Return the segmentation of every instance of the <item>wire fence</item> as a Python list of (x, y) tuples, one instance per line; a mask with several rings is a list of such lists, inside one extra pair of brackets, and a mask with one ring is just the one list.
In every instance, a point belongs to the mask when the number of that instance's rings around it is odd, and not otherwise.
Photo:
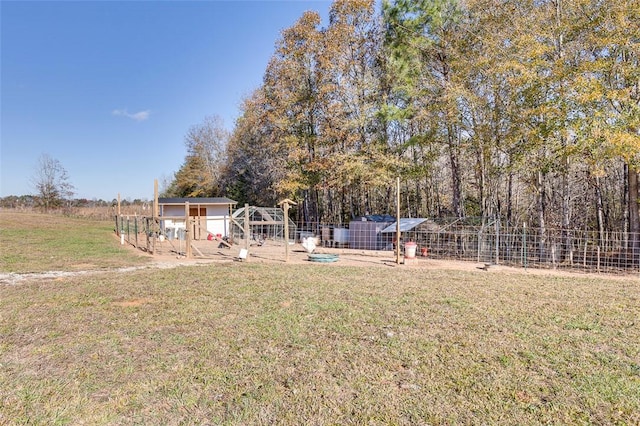
[[(416, 256), (447, 260), (458, 260), (480, 262), (489, 265), (503, 265), (536, 268), (545, 268), (579, 270), (587, 272), (620, 273), (640, 273), (640, 235), (623, 232), (610, 232), (600, 233), (596, 231), (547, 229), (543, 231), (537, 228), (505, 226), (496, 221), (480, 225), (458, 224), (454, 223), (444, 224), (426, 222), (423, 226), (401, 232), (401, 250), (407, 242), (416, 243)], [(348, 224), (333, 225), (329, 224), (312, 224), (298, 225), (299, 233), (316, 236), (322, 246), (352, 248), (366, 250), (395, 250), (395, 232), (389, 232), (395, 222), (379, 222), (353, 221)]]
[(140, 246), (141, 238), (144, 234), (144, 226), (145, 220), (136, 216), (131, 217), (129, 216), (121, 216), (115, 215), (115, 226), (116, 234), (120, 237), (122, 242), (126, 242), (136, 247)]
[[(529, 268), (547, 268), (606, 273), (640, 273), (640, 235), (624, 232), (600, 232), (581, 230), (540, 229), (523, 226), (504, 226), (499, 221), (473, 225), (461, 223), (438, 223), (427, 221), (418, 226), (400, 233), (400, 249), (404, 251), (406, 242), (414, 242), (417, 257), (478, 262), (490, 265), (502, 265)], [(298, 224), (289, 231), (289, 242), (301, 243), (305, 238), (314, 237), (318, 246), (332, 248), (346, 248), (362, 250), (391, 251), (396, 250), (395, 220), (388, 219), (384, 221), (353, 221), (348, 224)], [(135, 216), (116, 216), (116, 231), (123, 241), (150, 253), (166, 251), (181, 253), (186, 252), (185, 234), (179, 229), (172, 233), (162, 227), (159, 219)], [(284, 233), (265, 233), (264, 225), (251, 224), (250, 237), (271, 240), (283, 240)], [(230, 239), (215, 237), (211, 247), (219, 248), (230, 245), (225, 241), (239, 241), (246, 237), (235, 231), (229, 235)]]
[(122, 244), (128, 244), (148, 253), (158, 255), (168, 255), (209, 257), (219, 253), (219, 248), (229, 248), (234, 244), (231, 235), (225, 236), (209, 232), (205, 229), (200, 229), (201, 232), (196, 232), (200, 226), (200, 222), (192, 218), (187, 221), (183, 218), (177, 217), (169, 217), (171, 221), (169, 227), (166, 222), (167, 217), (159, 217), (121, 216), (115, 215), (115, 232), (120, 238)]
[(164, 240), (166, 236), (160, 226), (160, 222), (156, 219), (149, 217), (115, 215), (115, 232), (120, 238), (122, 244), (126, 243), (153, 254), (156, 250), (156, 243), (159, 239)]

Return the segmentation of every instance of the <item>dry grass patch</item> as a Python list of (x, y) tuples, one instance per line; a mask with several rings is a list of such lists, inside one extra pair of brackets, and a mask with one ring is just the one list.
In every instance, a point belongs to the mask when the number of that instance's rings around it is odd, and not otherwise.
[(324, 265), (226, 264), (68, 278), (0, 288), (0, 422), (47, 424), (204, 424), (638, 424), (640, 420), (640, 284), (639, 280), (535, 276), (518, 274), (383, 268), (329, 268)]

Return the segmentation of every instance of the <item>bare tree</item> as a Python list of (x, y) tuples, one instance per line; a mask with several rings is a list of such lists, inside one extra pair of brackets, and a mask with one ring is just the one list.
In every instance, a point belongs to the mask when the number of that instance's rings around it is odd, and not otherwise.
[(215, 115), (211, 116), (207, 116), (202, 123), (190, 128), (185, 138), (185, 144), (188, 151), (189, 155), (200, 158), (204, 165), (207, 184), (212, 195), (219, 195), (220, 191), (220, 187), (221, 169), (225, 160), (224, 155), (230, 134), (225, 127), (223, 119), (220, 116)]
[(62, 206), (65, 200), (69, 200), (74, 194), (75, 187), (70, 182), (68, 174), (60, 161), (46, 154), (42, 154), (39, 158), (35, 173), (32, 179), (32, 183), (36, 190), (39, 198), (39, 205), (47, 212), (52, 209)]
[(226, 161), (226, 149), (230, 134), (225, 128), (221, 117), (214, 115), (205, 118), (202, 123), (191, 127), (185, 137), (185, 144), (187, 151), (184, 163), (166, 188), (164, 193), (172, 196), (201, 197), (218, 196), (222, 195), (221, 183), (222, 179), (222, 170)]

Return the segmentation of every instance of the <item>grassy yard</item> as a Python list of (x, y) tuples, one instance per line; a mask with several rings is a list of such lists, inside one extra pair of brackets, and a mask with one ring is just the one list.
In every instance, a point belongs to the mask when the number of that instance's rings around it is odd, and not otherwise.
[(141, 264), (150, 260), (146, 256), (132, 256), (131, 251), (119, 245), (113, 231), (115, 224), (107, 221), (97, 221), (89, 219), (71, 218), (59, 215), (48, 215), (33, 213), (22, 213), (10, 211), (0, 211), (0, 272), (9, 272), (20, 273), (62, 270), (68, 271), (101, 268), (111, 268)]
[(341, 265), (225, 263), (160, 270), (113, 271), (0, 286), (0, 424), (356, 424), (640, 424), (640, 279), (548, 276), (510, 272), (458, 271), (403, 267), (345, 267)]

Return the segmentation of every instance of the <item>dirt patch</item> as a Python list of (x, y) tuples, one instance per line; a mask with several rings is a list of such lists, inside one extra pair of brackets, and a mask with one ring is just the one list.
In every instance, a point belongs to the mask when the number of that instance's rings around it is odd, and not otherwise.
[[(488, 266), (484, 263), (480, 262), (461, 261), (445, 259), (435, 259), (428, 256), (417, 256), (411, 259), (406, 259), (401, 255), (398, 265), (395, 253), (390, 251), (376, 251), (339, 248), (318, 247), (313, 253), (325, 253), (338, 254), (339, 260), (334, 263), (320, 264), (329, 267), (338, 267), (342, 266), (396, 268), (422, 270), (426, 269), (437, 270), (449, 270), (472, 271), (482, 274), (504, 273), (543, 276), (586, 277), (603, 278), (615, 280), (627, 280), (631, 278), (640, 278), (637, 274), (613, 275), (581, 272), (577, 270), (572, 271), (552, 269), (542, 269), (494, 265)], [(249, 250), (248, 262), (269, 263), (312, 264), (308, 258), (308, 253), (300, 244), (290, 245), (288, 262), (285, 261), (285, 245), (271, 244), (267, 243), (262, 246), (251, 246)], [(238, 261), (237, 257), (241, 246), (236, 245), (229, 249), (221, 249), (219, 255), (210, 257), (219, 261), (223, 259)]]
[[(394, 252), (388, 251), (377, 251), (340, 248), (318, 247), (313, 253), (338, 254), (339, 260), (334, 263), (315, 263), (331, 268), (348, 266), (353, 267), (368, 267), (421, 269), (475, 271), (479, 274), (506, 273), (537, 275), (577, 277), (593, 276), (592, 277), (628, 280), (631, 275), (612, 275), (548, 269), (537, 269), (496, 265), (487, 266), (485, 263), (437, 259), (419, 256), (412, 259), (406, 259), (400, 255), (400, 264), (396, 263), (396, 256)], [(289, 245), (289, 257), (287, 262), (284, 244), (268, 240), (263, 246), (254, 245), (250, 246), (247, 259), (241, 261), (250, 263), (313, 264), (309, 259), (307, 251), (299, 244)], [(194, 245), (204, 256), (196, 255), (195, 250), (193, 259), (187, 259), (174, 253), (170, 255), (153, 256), (158, 261), (170, 263), (176, 262), (180, 264), (191, 263), (228, 262), (240, 262), (239, 256), (240, 250), (244, 246), (240, 244), (234, 245), (230, 248), (218, 248), (208, 241), (195, 241)]]
[(140, 298), (138, 299), (127, 300), (125, 301), (113, 302), (112, 305), (122, 307), (138, 307), (144, 305), (149, 304), (153, 302), (151, 299)]
[[(49, 279), (58, 279), (81, 275), (108, 272), (124, 273), (148, 268), (168, 269), (178, 267), (217, 263), (231, 263), (235, 262), (285, 264), (315, 264), (309, 260), (307, 251), (299, 244), (289, 245), (289, 255), (286, 261), (285, 245), (268, 241), (262, 246), (250, 246), (247, 259), (241, 260), (239, 256), (242, 245), (237, 244), (229, 248), (219, 248), (209, 241), (195, 241), (194, 245), (200, 252), (189, 259), (182, 254), (167, 250), (160, 250), (154, 255), (147, 254), (127, 244), (128, 249), (137, 256), (148, 256), (152, 262), (145, 265), (110, 269), (93, 269), (91, 264), (87, 264), (87, 270), (55, 271), (22, 274), (12, 273), (0, 273), (0, 285), (4, 284), (13, 285), (34, 280)], [(374, 251), (343, 248), (327, 248), (321, 247), (316, 249), (315, 253), (326, 253), (337, 254), (339, 258), (338, 262), (321, 264), (328, 268), (345, 267), (368, 267), (449, 270), (476, 271), (480, 274), (502, 272), (520, 274), (579, 277), (591, 276), (616, 280), (628, 280), (630, 275), (612, 275), (561, 271), (550, 269), (536, 269), (495, 265), (488, 267), (483, 263), (435, 259), (419, 256), (412, 259), (405, 259), (402, 255), (398, 264), (394, 253), (389, 251)]]

